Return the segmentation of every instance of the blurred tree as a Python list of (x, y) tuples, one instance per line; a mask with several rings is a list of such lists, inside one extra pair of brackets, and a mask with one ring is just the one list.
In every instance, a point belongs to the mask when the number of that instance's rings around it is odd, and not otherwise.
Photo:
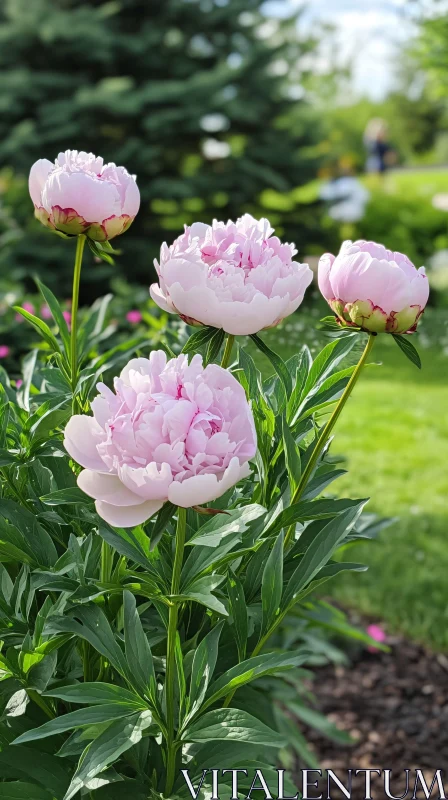
[[(301, 250), (320, 239), (315, 211), (282, 195), (313, 177), (318, 159), (312, 147), (318, 136), (315, 116), (296, 91), (302, 75), (301, 58), (313, 51), (315, 41), (300, 39), (295, 17), (268, 19), (262, 12), (263, 0), (31, 0), (4, 0), (0, 7), (0, 167), (4, 167), (0, 192), (27, 235), (1, 254), (0, 267), (20, 276), (39, 271), (48, 282), (68, 293), (73, 248), (31, 222), (31, 207), (26, 188), (28, 169), (38, 157), (53, 159), (59, 151), (71, 148), (90, 150), (126, 167), (137, 175), (142, 197), (141, 210), (129, 233), (114, 242), (125, 250), (120, 262), (127, 277), (149, 283), (152, 258), (157, 255), (161, 242), (178, 236), (185, 222), (233, 217), (249, 211), (255, 214), (270, 213), (286, 237), (296, 241)], [(92, 282), (84, 297), (106, 288), (112, 271), (103, 263), (84, 273)]]

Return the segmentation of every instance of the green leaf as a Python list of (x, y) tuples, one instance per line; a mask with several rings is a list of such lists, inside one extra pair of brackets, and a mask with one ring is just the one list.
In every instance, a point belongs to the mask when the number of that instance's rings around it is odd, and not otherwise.
[(252, 334), (250, 337), (260, 351), (268, 358), (280, 379), (284, 387), (286, 394), (286, 398), (290, 397), (292, 390), (292, 382), (290, 374), (285, 364), (278, 354), (271, 350), (257, 334)]
[(222, 674), (210, 687), (204, 708), (208, 707), (232, 691), (258, 678), (291, 669), (304, 663), (309, 657), (309, 652), (300, 650), (290, 653), (269, 653), (250, 658), (231, 668)]
[(238, 655), (239, 661), (243, 661), (246, 656), (246, 652), (248, 633), (248, 627), (247, 608), (244, 589), (240, 580), (229, 567), (227, 584), (230, 608), (233, 619), (233, 624), (232, 628), (234, 633), (238, 651)]
[(298, 566), (292, 575), (285, 589), (282, 606), (286, 608), (294, 603), (300, 593), (310, 583), (320, 570), (328, 561), (336, 548), (355, 524), (361, 513), (366, 501), (363, 501), (341, 513), (326, 525), (322, 529), (315, 537), (305, 552)]
[(22, 367), (23, 383), (17, 393), (17, 399), (19, 406), (29, 412), (30, 410), (30, 389), (38, 355), (38, 350), (33, 350), (24, 358)]
[(189, 698), (189, 710), (186, 720), (190, 719), (200, 707), (204, 699), (208, 687), (213, 676), (217, 661), (219, 640), (224, 623), (223, 620), (211, 630), (202, 640), (196, 650), (193, 660), (191, 674)]
[(8, 783), (0, 783), (0, 800), (53, 800), (52, 796), (49, 792), (35, 784), (18, 781), (19, 782)]
[(241, 371), (247, 384), (249, 397), (252, 398), (257, 397), (260, 390), (261, 382), (261, 377), (259, 372), (256, 367), (254, 362), (250, 355), (248, 355), (242, 347), (238, 344), (238, 370)]
[(150, 530), (150, 550), (152, 551), (157, 545), (166, 529), (168, 524), (177, 510), (176, 506), (169, 502), (166, 502), (158, 512), (153, 526)]
[(289, 710), (303, 722), (318, 731), (329, 739), (345, 745), (354, 743), (354, 739), (346, 732), (336, 727), (326, 716), (315, 710), (296, 702), (288, 703)]
[(250, 523), (267, 512), (263, 506), (256, 504), (252, 504), (237, 509), (233, 509), (225, 513), (216, 515), (212, 517), (203, 525), (199, 529), (187, 542), (188, 546), (198, 545), (216, 548), (222, 541), (226, 537), (236, 532), (243, 533), (247, 530)]
[[(70, 770), (69, 766), (62, 763), (60, 759), (53, 755), (24, 746), (13, 747), (9, 746), (0, 752), (0, 775), (3, 780), (16, 780), (28, 782), (31, 780), (40, 787), (47, 790), (52, 796), (60, 798), (68, 787)], [(34, 799), (34, 794), (29, 794), (29, 800)]]
[(28, 510), (14, 502), (3, 498), (0, 504), (0, 542), (21, 548), (23, 552), (27, 554), (27, 559), (37, 566), (51, 567), (57, 560), (57, 552), (50, 535), (38, 522), (35, 516)]
[(241, 743), (257, 744), (277, 748), (284, 746), (285, 740), (280, 735), (246, 712), (238, 709), (225, 708), (210, 711), (200, 718), (185, 731), (182, 737), (183, 741), (200, 743), (212, 741), (229, 740), (236, 740)]
[(308, 396), (310, 392), (317, 390), (323, 381), (330, 373), (350, 352), (353, 348), (357, 340), (356, 334), (351, 336), (344, 336), (334, 340), (325, 346), (317, 356), (313, 362), (301, 395), (302, 399)]
[(262, 601), (262, 621), (261, 634), (268, 631), (276, 616), (279, 610), (282, 595), (283, 579), (283, 545), (284, 539), (282, 531), (277, 538), (267, 561), (263, 572), (261, 593)]
[(72, 487), (70, 488), (60, 489), (40, 497), (42, 503), (49, 506), (56, 506), (70, 504), (80, 504), (85, 505), (89, 502), (84, 492), (82, 492), (78, 487)]
[(186, 588), (181, 590), (181, 594), (177, 596), (176, 600), (194, 600), (221, 615), (228, 616), (225, 606), (212, 592), (223, 580), (223, 576), (205, 576), (194, 581)]
[(209, 341), (205, 360), (206, 364), (213, 362), (217, 359), (223, 343), (225, 337), (225, 333), (223, 329), (217, 329), (212, 337)]
[(79, 761), (78, 766), (63, 800), (70, 800), (90, 780), (119, 758), (122, 754), (140, 741), (144, 730), (152, 723), (152, 714), (148, 711), (114, 722), (85, 749)]
[(41, 726), (27, 731), (16, 739), (12, 744), (23, 744), (60, 734), (76, 728), (89, 726), (117, 720), (136, 713), (136, 712), (146, 710), (144, 705), (137, 706), (135, 703), (114, 703), (102, 705), (95, 705), (89, 708), (78, 709), (70, 713), (55, 718)]
[(186, 354), (197, 351), (211, 340), (215, 336), (217, 329), (213, 327), (202, 327), (191, 335), (182, 349), (182, 353)]
[(118, 685), (109, 684), (100, 682), (86, 682), (82, 683), (64, 686), (49, 690), (43, 694), (47, 697), (54, 697), (69, 703), (76, 703), (88, 705), (117, 703), (121, 703), (141, 705), (141, 700), (137, 695)]
[(102, 655), (107, 659), (122, 676), (127, 677), (127, 666), (124, 654), (116, 639), (105, 614), (95, 605), (80, 607), (73, 611), (77, 619), (67, 616), (61, 617), (51, 616), (45, 628), (45, 633), (71, 633), (86, 640)]
[(61, 353), (59, 345), (48, 325), (40, 319), (19, 306), (14, 306), (13, 309), (31, 323), (36, 330), (48, 344), (53, 352)]
[(278, 516), (276, 516), (271, 524), (264, 533), (264, 535), (271, 535), (296, 523), (333, 517), (351, 507), (358, 504), (360, 500), (338, 499), (323, 499), (314, 500), (304, 500), (283, 509)]
[(291, 495), (293, 495), (300, 480), (301, 472), (301, 460), (300, 451), (292, 435), (292, 434), (284, 416), (282, 419), (282, 431), (285, 459), (288, 475), (291, 491)]
[(110, 528), (103, 523), (100, 523), (98, 530), (99, 535), (121, 555), (140, 565), (144, 568), (152, 571), (152, 566), (149, 557), (149, 539), (142, 529), (137, 528), (133, 529), (114, 529)]
[(392, 334), (394, 340), (399, 347), (405, 355), (417, 368), (421, 369), (422, 366), (420, 357), (418, 352), (408, 336), (405, 336), (397, 334)]
[(70, 351), (70, 334), (67, 323), (63, 315), (63, 313), (58, 301), (54, 294), (42, 283), (36, 278), (36, 283), (42, 295), (52, 314), (54, 320), (59, 330), (60, 335), (64, 344), (65, 351), (68, 355)]
[(139, 693), (155, 699), (157, 695), (156, 681), (152, 653), (137, 610), (135, 597), (130, 591), (124, 591), (124, 626), (125, 652), (128, 668), (129, 680)]

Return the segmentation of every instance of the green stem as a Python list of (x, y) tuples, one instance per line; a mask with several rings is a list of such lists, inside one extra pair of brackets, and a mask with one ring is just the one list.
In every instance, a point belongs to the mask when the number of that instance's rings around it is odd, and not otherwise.
[[(174, 599), (169, 610), (165, 686), (167, 730), (167, 751), (165, 796), (169, 798), (174, 784), (175, 776), (176, 753), (175, 740), (174, 707), (174, 690), (176, 665), (175, 660), (175, 650), (177, 633), (178, 613), (178, 603)], [(178, 507), (178, 515), (175, 548), (175, 552), (171, 588), (171, 595), (178, 595), (179, 593), (184, 551), (186, 531), (186, 509)]]
[(80, 233), (77, 238), (73, 280), (72, 302), (71, 313), (71, 339), (70, 346), (71, 383), (73, 395), (73, 413), (77, 413), (78, 407), (78, 403), (75, 394), (78, 378), (77, 330), (80, 279), (81, 273), (82, 259), (86, 236)]
[(107, 542), (104, 540), (102, 541), (101, 552), (100, 579), (101, 583), (108, 583), (111, 577), (113, 562), (113, 553), (111, 548)]
[[(315, 447), (291, 500), (291, 505), (296, 504), (301, 498), (310, 478), (314, 471), (319, 458), (348, 399), (370, 354), (375, 340), (376, 334), (369, 334), (366, 345), (359, 361), (345, 389), (334, 410), (320, 434), (317, 440)], [(295, 526), (291, 524), (285, 538), (285, 549), (294, 537)]]
[(221, 368), (227, 368), (229, 363), (235, 338), (235, 335), (227, 334), (226, 342), (223, 357), (221, 363)]

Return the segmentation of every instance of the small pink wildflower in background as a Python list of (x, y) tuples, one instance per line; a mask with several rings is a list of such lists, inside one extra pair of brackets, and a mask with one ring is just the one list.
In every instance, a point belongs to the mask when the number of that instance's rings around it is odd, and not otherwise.
[(9, 356), (10, 352), (10, 348), (6, 345), (0, 345), (0, 358), (6, 358)]
[(40, 310), (40, 314), (43, 319), (51, 319), (52, 315), (50, 309), (47, 304), (43, 304)]
[(142, 315), (140, 311), (135, 309), (130, 311), (126, 314), (126, 318), (129, 323), (134, 324), (138, 324), (142, 319)]
[(23, 380), (19, 378), (20, 379), (17, 379), (15, 383), (16, 385), (16, 389), (20, 389), (20, 388), (23, 384)]
[[(375, 624), (372, 624), (367, 627), (366, 631), (369, 636), (376, 641), (380, 643), (384, 643), (387, 637), (385, 631), (380, 626)], [(378, 648), (369, 645), (368, 650), (373, 653), (377, 652)]]
[(70, 311), (66, 310), (65, 309), (62, 313), (64, 318), (67, 323), (67, 324), (70, 329), (71, 323), (71, 315)]

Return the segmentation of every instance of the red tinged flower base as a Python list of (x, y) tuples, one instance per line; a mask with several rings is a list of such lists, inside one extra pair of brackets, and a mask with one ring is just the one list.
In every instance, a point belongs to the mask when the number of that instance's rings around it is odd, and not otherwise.
[(357, 327), (367, 332), (374, 333), (381, 333), (410, 334), (416, 331), (418, 321), (424, 312), (424, 308), (419, 305), (412, 305), (400, 311), (392, 311), (388, 314), (379, 306), (368, 300), (364, 301), (358, 300), (352, 303), (345, 303), (339, 299), (335, 298), (328, 301), (330, 306), (335, 313), (340, 323), (345, 326)]
[(53, 206), (50, 214), (42, 207), (35, 207), (35, 217), (43, 224), (50, 229), (60, 231), (68, 235), (77, 235), (84, 234), (94, 241), (102, 242), (113, 238), (125, 232), (133, 222), (133, 218), (126, 214), (119, 216), (112, 216), (102, 221), (102, 223), (95, 223), (87, 221), (74, 210), (76, 209), (68, 208), (63, 209), (59, 206)]

